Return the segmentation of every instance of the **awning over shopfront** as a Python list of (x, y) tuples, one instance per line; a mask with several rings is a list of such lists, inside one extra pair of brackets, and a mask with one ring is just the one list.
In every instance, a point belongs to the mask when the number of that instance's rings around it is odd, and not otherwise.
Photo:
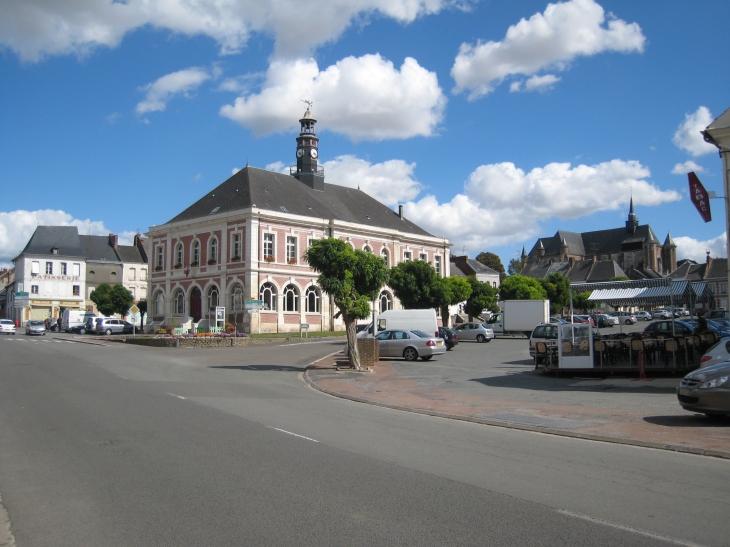
[(613, 307), (626, 306), (666, 306), (694, 308), (696, 303), (702, 303), (703, 307), (710, 308), (714, 307), (714, 298), (706, 282), (691, 282), (687, 280), (674, 280), (668, 278), (628, 281), (619, 281), (596, 283), (581, 283), (571, 284), (572, 293), (579, 293), (591, 291), (588, 301), (605, 303)]

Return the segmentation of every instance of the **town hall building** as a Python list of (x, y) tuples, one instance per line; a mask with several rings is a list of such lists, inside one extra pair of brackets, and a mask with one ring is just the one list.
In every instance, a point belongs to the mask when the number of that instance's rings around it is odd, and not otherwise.
[[(423, 260), (431, 263), (440, 276), (449, 276), (449, 240), (430, 234), (404, 217), (402, 205), (397, 213), (360, 190), (325, 182), (324, 168), (318, 165), (319, 140), (315, 133), (315, 121), (308, 107), (300, 123), (300, 133), (296, 140), (296, 164), (285, 174), (247, 166), (164, 224), (151, 227), (148, 233), (150, 316), (155, 325), (215, 324), (215, 308), (225, 307), (225, 321), (236, 325), (240, 332), (299, 332), (300, 324), (307, 323), (313, 331), (344, 330), (344, 323), (328, 296), (322, 293), (316, 283), (318, 276), (303, 259), (303, 254), (314, 240), (330, 237), (346, 240), (353, 247), (381, 256), (389, 266), (408, 260)], [(376, 311), (401, 307), (391, 289), (385, 286), (376, 304)], [(246, 309), (246, 300), (261, 300), (263, 310)]]

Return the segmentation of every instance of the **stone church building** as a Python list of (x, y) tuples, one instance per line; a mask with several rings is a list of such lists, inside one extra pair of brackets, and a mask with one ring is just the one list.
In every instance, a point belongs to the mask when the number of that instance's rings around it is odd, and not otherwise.
[[(319, 140), (315, 133), (316, 121), (308, 108), (301, 120), (295, 150), (296, 163), (287, 175), (247, 166), (164, 224), (153, 226), (148, 233), (150, 316), (156, 325), (198, 323), (203, 326), (214, 322), (215, 307), (225, 307), (225, 320), (236, 325), (240, 332), (298, 332), (302, 323), (309, 324), (312, 331), (343, 330), (344, 324), (330, 300), (316, 285), (317, 275), (301, 257), (313, 240), (329, 237), (344, 239), (355, 248), (374, 253), (384, 258), (389, 266), (408, 260), (423, 260), (431, 263), (440, 276), (449, 276), (449, 241), (430, 234), (404, 217), (402, 205), (397, 213), (360, 190), (325, 182), (324, 168), (318, 165)], [(376, 305), (377, 311), (400, 307), (391, 290), (385, 286)], [(263, 300), (263, 309), (255, 311), (245, 309), (245, 300)]]
[(676, 245), (668, 233), (663, 245), (649, 225), (640, 225), (635, 213), (632, 198), (625, 227), (579, 233), (560, 230), (552, 237), (539, 238), (529, 253), (523, 252), (522, 256), (523, 266), (522, 275), (538, 278), (544, 278), (555, 272), (560, 272), (572, 282), (593, 282), (608, 281), (613, 277), (626, 276), (632, 279), (640, 279), (664, 277), (677, 268)]

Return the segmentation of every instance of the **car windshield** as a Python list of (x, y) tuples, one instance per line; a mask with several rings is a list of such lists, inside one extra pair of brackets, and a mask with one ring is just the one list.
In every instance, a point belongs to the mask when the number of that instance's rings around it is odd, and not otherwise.
[(33, 321), (29, 321), (28, 324), (30, 326), (43, 326), (43, 322), (35, 320), (31, 320)]
[(422, 331), (416, 330), (409, 331), (420, 338), (430, 338), (431, 336)]

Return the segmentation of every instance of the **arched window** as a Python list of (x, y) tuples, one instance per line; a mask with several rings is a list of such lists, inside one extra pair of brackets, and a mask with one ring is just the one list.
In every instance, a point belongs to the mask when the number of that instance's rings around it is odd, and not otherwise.
[(237, 283), (231, 287), (230, 300), (230, 308), (231, 312), (242, 312), (244, 309), (245, 300), (245, 296), (243, 290), (243, 286), (239, 283)]
[(305, 294), (305, 311), (308, 313), (320, 313), (320, 292), (318, 288), (314, 286), (311, 286), (306, 289)]
[(388, 291), (384, 290), (380, 293), (379, 300), (380, 313), (385, 312), (383, 311), (391, 310), (393, 306), (393, 299), (391, 294)]
[(284, 311), (291, 312), (295, 312), (299, 311), (299, 292), (296, 286), (289, 284), (284, 289)]
[(385, 260), (386, 264), (386, 266), (390, 267), (390, 256), (388, 251), (386, 247), (381, 248), (381, 257)]
[(154, 305), (154, 316), (164, 316), (164, 292), (161, 290), (155, 294)]
[(363, 249), (363, 251), (368, 253), (372, 254), (372, 249), (369, 245), (365, 245)]
[(209, 248), (209, 263), (216, 263), (218, 259), (218, 241), (216, 237), (212, 237), (210, 241)]
[(183, 247), (182, 243), (178, 243), (176, 247), (175, 254), (175, 266), (182, 265), (183, 263)]
[(217, 287), (213, 284), (208, 291), (208, 306), (209, 310), (214, 311), (217, 306), (219, 306), (219, 292)]
[(276, 311), (276, 301), (277, 291), (276, 286), (269, 282), (265, 282), (261, 287), (260, 294), (260, 298), (263, 302), (263, 309)]
[(191, 265), (196, 266), (200, 264), (200, 243), (197, 239), (193, 242), (192, 251), (192, 261)]
[(174, 303), (174, 315), (185, 315), (185, 298), (184, 291), (179, 287), (175, 292), (175, 294), (173, 299)]

